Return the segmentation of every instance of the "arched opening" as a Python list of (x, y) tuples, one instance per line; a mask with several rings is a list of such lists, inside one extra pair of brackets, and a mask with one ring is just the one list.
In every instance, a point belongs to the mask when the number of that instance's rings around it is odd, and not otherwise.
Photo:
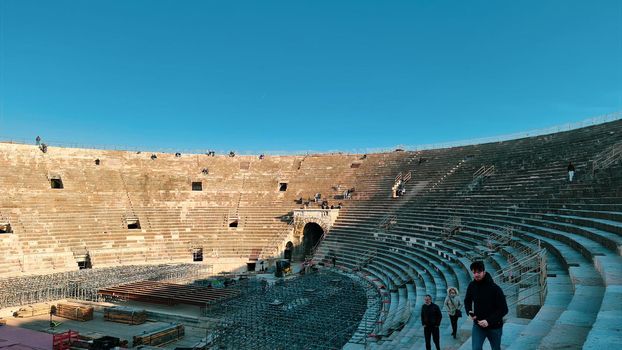
[(284, 259), (291, 260), (292, 258), (292, 254), (294, 246), (292, 242), (290, 241), (286, 244), (284, 252)]
[(50, 184), (52, 189), (63, 189), (64, 187), (62, 180), (60, 177), (61, 176), (53, 176), (50, 180)]
[(316, 223), (307, 223), (304, 227), (303, 231), (302, 250), (302, 254), (301, 259), (307, 257), (313, 253), (313, 248), (315, 248), (324, 233), (322, 227)]
[(203, 260), (203, 248), (201, 247), (197, 247), (199, 248), (192, 248), (192, 261), (195, 262), (202, 262)]
[(239, 223), (239, 220), (234, 218), (235, 219), (229, 219), (229, 228), (237, 228)]
[(0, 234), (3, 233), (13, 233), (12, 228), (10, 223), (6, 221), (2, 222), (0, 222)]
[(77, 263), (80, 270), (83, 269), (91, 269), (92, 267), (92, 265), (89, 253), (87, 252), (85, 255), (77, 258)]

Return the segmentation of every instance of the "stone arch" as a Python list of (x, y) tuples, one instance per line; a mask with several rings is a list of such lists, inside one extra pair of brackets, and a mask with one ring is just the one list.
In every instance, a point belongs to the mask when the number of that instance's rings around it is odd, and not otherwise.
[(304, 228), (308, 225), (306, 224), (312, 223), (316, 224), (321, 227), (322, 231), (326, 233), (330, 230), (331, 226), (332, 226), (330, 220), (325, 220), (315, 217), (295, 217), (294, 230), (294, 237), (297, 239), (302, 240), (304, 231)]
[[(300, 261), (306, 257), (321, 238), (322, 234), (325, 235), (329, 232), (336, 218), (336, 216), (333, 210), (327, 210), (312, 209), (308, 210), (294, 210), (294, 226), (292, 238), (295, 247), (293, 254), (293, 258)], [(305, 240), (305, 230), (312, 230), (317, 233), (311, 235), (311, 244), (308, 237), (306, 242)]]

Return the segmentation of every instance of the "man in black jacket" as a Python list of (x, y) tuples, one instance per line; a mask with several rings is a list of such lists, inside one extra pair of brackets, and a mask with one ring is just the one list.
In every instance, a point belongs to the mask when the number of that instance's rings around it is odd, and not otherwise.
[(503, 322), (503, 318), (508, 312), (507, 302), (502, 290), (493, 280), (491, 276), (485, 271), (485, 267), (482, 261), (474, 261), (470, 267), (474, 279), (468, 286), (464, 302), (465, 308), (467, 313), (474, 322), (472, 332), (472, 350), (481, 350), (486, 337), (489, 340), (492, 350), (500, 350)]
[(426, 350), (431, 350), (431, 345), (430, 340), (431, 336), (435, 344), (437, 350), (440, 350), (439, 331), (439, 327), (441, 322), (442, 316), (440, 309), (437, 305), (433, 303), (430, 295), (426, 295), (424, 299), (425, 304), (422, 306), (421, 315), (421, 321), (424, 328), (424, 335), (426, 346)]

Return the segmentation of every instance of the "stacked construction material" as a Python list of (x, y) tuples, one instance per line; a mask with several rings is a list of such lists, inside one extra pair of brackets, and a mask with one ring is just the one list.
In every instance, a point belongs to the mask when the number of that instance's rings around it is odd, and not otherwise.
[(205, 307), (205, 305), (233, 298), (239, 296), (240, 291), (233, 289), (220, 289), (212, 282), (212, 288), (190, 285), (185, 285), (153, 281), (142, 281), (106, 288), (99, 289), (98, 294), (106, 297), (152, 303), (160, 303), (168, 305), (181, 304), (193, 305)]
[(31, 317), (39, 315), (49, 315), (50, 313), (51, 305), (47, 304), (35, 304), (20, 308), (19, 310), (13, 313), (14, 317), (24, 318)]
[(146, 311), (143, 309), (139, 309), (127, 307), (119, 306), (115, 306), (113, 307), (108, 307), (104, 309), (104, 319), (108, 321), (130, 324), (131, 325), (136, 325), (145, 323), (147, 318)]
[(171, 324), (171, 325), (148, 332), (145, 332), (144, 334), (133, 337), (133, 346), (144, 345), (161, 345), (169, 343), (177, 340), (183, 338), (185, 333), (184, 326), (180, 324)]
[(70, 303), (59, 303), (57, 306), (56, 315), (60, 317), (80, 321), (87, 321), (93, 319), (93, 307)]

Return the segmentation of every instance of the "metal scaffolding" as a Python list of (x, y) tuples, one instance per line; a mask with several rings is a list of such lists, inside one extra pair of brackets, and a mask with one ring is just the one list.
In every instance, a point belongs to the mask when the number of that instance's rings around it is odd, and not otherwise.
[(22, 305), (68, 298), (89, 301), (100, 301), (97, 292), (100, 288), (116, 286), (129, 283), (147, 280), (155, 281), (174, 280), (189, 280), (202, 277), (209, 272), (209, 265), (183, 264), (167, 265), (134, 265), (97, 269), (88, 269), (44, 275), (25, 276), (0, 279), (0, 308)]
[(289, 280), (279, 281), (271, 286), (256, 280), (249, 280), (237, 287), (245, 290), (239, 298), (233, 299), (206, 309), (206, 316), (219, 320), (212, 332), (214, 341), (212, 349), (340, 349), (351, 339), (367, 309), (367, 295), (365, 289), (357, 282), (343, 275), (328, 271), (320, 271)]

